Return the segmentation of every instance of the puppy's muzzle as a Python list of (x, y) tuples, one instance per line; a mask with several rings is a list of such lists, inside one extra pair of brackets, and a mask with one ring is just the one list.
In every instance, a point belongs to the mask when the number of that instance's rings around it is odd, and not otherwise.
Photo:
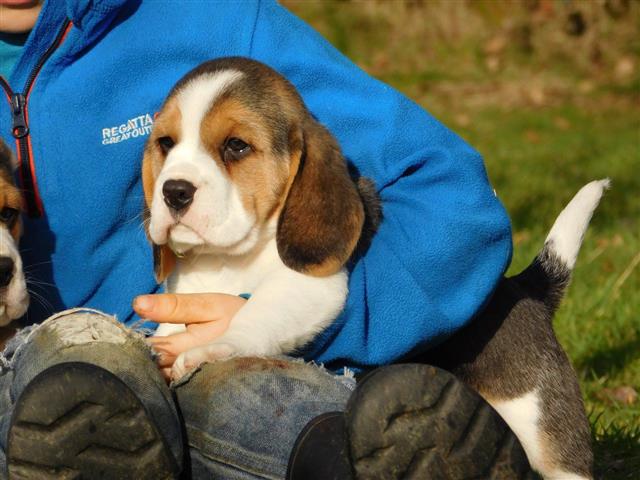
[(9, 257), (0, 257), (0, 288), (8, 286), (12, 279), (14, 274), (14, 270), (15, 264), (13, 259)]
[(197, 189), (193, 184), (185, 180), (167, 180), (163, 185), (162, 191), (163, 193), (165, 203), (173, 213), (183, 213), (190, 206), (193, 201), (195, 193)]

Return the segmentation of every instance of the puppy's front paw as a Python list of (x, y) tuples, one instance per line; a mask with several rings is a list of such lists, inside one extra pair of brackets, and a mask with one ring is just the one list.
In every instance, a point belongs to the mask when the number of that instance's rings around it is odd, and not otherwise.
[(171, 373), (172, 382), (178, 380), (204, 363), (209, 362), (213, 362), (231, 357), (236, 353), (235, 349), (229, 344), (225, 343), (215, 343), (189, 350), (179, 355), (174, 362)]

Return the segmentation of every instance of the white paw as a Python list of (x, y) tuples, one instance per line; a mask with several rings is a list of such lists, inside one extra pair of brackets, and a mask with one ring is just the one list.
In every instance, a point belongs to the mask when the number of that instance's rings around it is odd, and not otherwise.
[(189, 350), (179, 355), (174, 362), (171, 373), (171, 379), (175, 381), (181, 378), (190, 372), (198, 368), (202, 363), (213, 362), (231, 357), (236, 353), (235, 349), (229, 344), (225, 343), (215, 343)]
[(160, 324), (156, 330), (154, 336), (168, 336), (173, 334), (185, 332), (187, 327), (183, 324)]

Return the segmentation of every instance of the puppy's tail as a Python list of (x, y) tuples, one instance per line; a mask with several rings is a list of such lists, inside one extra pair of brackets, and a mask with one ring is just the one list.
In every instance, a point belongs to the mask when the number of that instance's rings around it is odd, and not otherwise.
[(572, 272), (586, 231), (593, 214), (601, 199), (605, 190), (609, 188), (610, 184), (609, 178), (590, 182), (581, 188), (557, 218), (547, 237), (543, 248), (529, 267), (520, 274), (514, 278), (527, 286), (530, 292), (536, 292), (552, 313), (556, 310), (570, 281)]

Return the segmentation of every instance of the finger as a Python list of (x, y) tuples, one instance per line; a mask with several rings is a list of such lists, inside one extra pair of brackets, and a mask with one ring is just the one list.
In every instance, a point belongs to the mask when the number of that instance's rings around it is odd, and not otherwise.
[(160, 368), (168, 367), (170, 368), (173, 364), (175, 362), (176, 356), (171, 354), (165, 353), (160, 353), (156, 358), (156, 363)]
[(167, 340), (168, 336), (154, 336), (152, 337), (148, 337), (144, 340), (148, 345), (154, 348), (157, 346), (161, 346), (162, 344), (167, 343)]
[(162, 343), (157, 343), (154, 345), (152, 345), (152, 349), (155, 354), (154, 360), (159, 367), (171, 366), (175, 360), (175, 355), (167, 350), (167, 346), (171, 346), (166, 342)]
[(182, 323), (186, 324), (207, 322), (219, 319), (222, 316), (233, 316), (247, 301), (239, 296), (216, 293), (202, 293), (200, 294), (160, 294), (139, 296), (134, 299), (133, 308), (141, 317), (160, 323)]
[(172, 344), (168, 341), (163, 336), (161, 340), (152, 340), (154, 341), (147, 340), (146, 342), (148, 346), (152, 349), (152, 351), (158, 354), (162, 354), (167, 352), (167, 348), (171, 348)]
[(174, 334), (166, 337), (160, 337), (164, 340), (162, 343), (158, 342), (153, 345), (153, 349), (157, 352), (175, 357), (181, 353), (196, 347), (209, 343), (209, 339), (194, 335), (190, 332)]

